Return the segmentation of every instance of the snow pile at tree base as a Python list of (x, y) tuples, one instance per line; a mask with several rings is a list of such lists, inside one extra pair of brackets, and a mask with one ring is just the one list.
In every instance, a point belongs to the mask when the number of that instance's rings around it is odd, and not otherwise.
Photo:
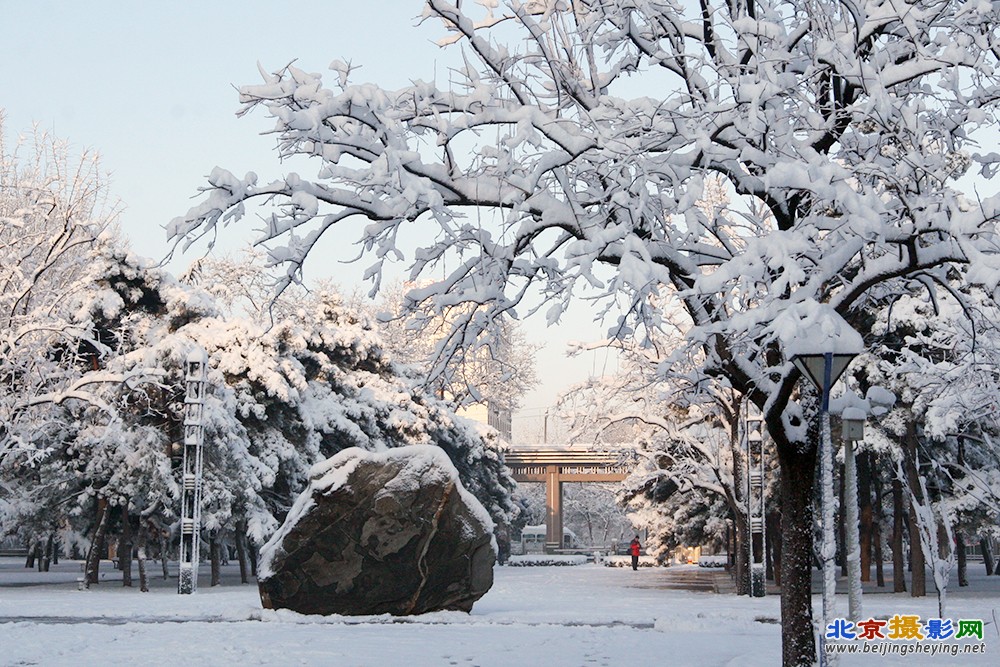
[(371, 615), (376, 614), (410, 615), (440, 610), (467, 610), (492, 587), (496, 551), (491, 520), (482, 505), (460, 485), (458, 473), (444, 451), (435, 446), (419, 445), (375, 453), (356, 448), (347, 449), (312, 469), (310, 486), (300, 495), (279, 532), (263, 547), (259, 588), (264, 608), (283, 608), (307, 614)]

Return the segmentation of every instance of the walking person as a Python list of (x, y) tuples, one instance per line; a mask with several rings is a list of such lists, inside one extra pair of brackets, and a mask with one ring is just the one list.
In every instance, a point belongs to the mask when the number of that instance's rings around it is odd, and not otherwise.
[(632, 569), (635, 571), (638, 567), (638, 562), (641, 549), (641, 545), (637, 534), (629, 546), (629, 552), (631, 555)]

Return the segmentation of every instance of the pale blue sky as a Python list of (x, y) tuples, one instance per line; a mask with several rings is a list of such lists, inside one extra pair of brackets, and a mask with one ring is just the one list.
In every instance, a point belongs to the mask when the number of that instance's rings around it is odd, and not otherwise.
[[(445, 33), (438, 22), (416, 26), (422, 0), (266, 2), (262, 0), (205, 2), (96, 0), (88, 2), (41, 0), (0, 0), (0, 107), (5, 108), (8, 139), (36, 123), (78, 148), (97, 149), (111, 178), (113, 194), (125, 203), (120, 224), (137, 252), (160, 260), (168, 249), (162, 225), (187, 210), (212, 167), (218, 165), (240, 174), (254, 170), (264, 179), (282, 174), (270, 137), (258, 135), (272, 124), (260, 114), (237, 120), (237, 86), (259, 82), (257, 62), (270, 72), (294, 60), (305, 70), (325, 73), (331, 60), (339, 59), (361, 65), (357, 78), (394, 88), (406, 85), (410, 79), (443, 77), (454, 49), (443, 51), (432, 42)], [(552, 402), (558, 392), (594, 372), (613, 371), (615, 362), (600, 352), (567, 362), (563, 354), (565, 342), (599, 333), (587, 334), (589, 315), (582, 307), (563, 328), (546, 330), (542, 321), (528, 323), (528, 337), (547, 346), (539, 355), (539, 372), (545, 384), (526, 398), (525, 408), (540, 408)], [(306, 278), (328, 275), (347, 288), (357, 285), (366, 262), (340, 266), (315, 256)], [(237, 247), (253, 236), (249, 230), (229, 230), (225, 246)], [(177, 272), (196, 256), (189, 254), (169, 266)]]
[(205, 175), (217, 164), (240, 174), (249, 170), (279, 173), (271, 138), (258, 135), (271, 125), (262, 115), (238, 120), (236, 86), (258, 82), (257, 62), (270, 72), (293, 60), (305, 70), (324, 72), (335, 57), (364, 64), (360, 76), (393, 88), (407, 84), (408, 77), (429, 78), (442, 51), (431, 42), (437, 26), (413, 27), (422, 4), (417, 0), (396, 0), (385, 2), (339, 2), (308, 0), (292, 4), (258, 1), (196, 2), (69, 2), (0, 0), (4, 19), (0, 25), (0, 104), (6, 108), (8, 133), (28, 130), (33, 122), (78, 146), (97, 149), (112, 176), (114, 191), (128, 205), (121, 222), (138, 250), (153, 257), (163, 254), (162, 224), (185, 211)]

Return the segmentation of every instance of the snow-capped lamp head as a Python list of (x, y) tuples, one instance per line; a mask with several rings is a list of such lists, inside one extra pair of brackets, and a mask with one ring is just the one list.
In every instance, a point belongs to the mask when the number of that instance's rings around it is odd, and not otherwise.
[(854, 358), (864, 350), (864, 344), (861, 335), (846, 322), (831, 306), (808, 299), (786, 309), (775, 318), (770, 328), (779, 339), (786, 355), (821, 394), (821, 409), (828, 412), (830, 389), (843, 373)]

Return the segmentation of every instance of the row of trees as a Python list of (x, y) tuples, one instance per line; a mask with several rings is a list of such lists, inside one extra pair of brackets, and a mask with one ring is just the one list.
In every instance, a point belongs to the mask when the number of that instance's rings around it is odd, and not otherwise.
[[(808, 665), (815, 659), (810, 588), (816, 447), (809, 426), (816, 411), (774, 323), (781, 313), (822, 306), (867, 333), (873, 350), (891, 335), (866, 326), (874, 312), (920, 285), (931, 292), (980, 287), (991, 298), (1000, 280), (996, 225), (1000, 198), (974, 198), (958, 180), (968, 173), (992, 178), (997, 154), (977, 151), (977, 139), (997, 130), (1000, 47), (1000, 6), (944, 0), (893, 3), (880, 0), (703, 0), (695, 4), (631, 0), (456, 3), (448, 0), (426, 0), (423, 16), (441, 21), (450, 34), (442, 43), (461, 44), (463, 58), (444, 86), (422, 80), (396, 92), (356, 83), (339, 60), (331, 88), (317, 75), (290, 65), (239, 91), (245, 112), (262, 107), (274, 120), (280, 153), (317, 162), (315, 179), (294, 175), (265, 184), (216, 169), (198, 206), (172, 222), (169, 232), (179, 241), (213, 232), (220, 221), (239, 219), (247, 203), (259, 199), (280, 203), (260, 239), (283, 247), (274, 256), (293, 281), (323, 230), (357, 216), (369, 220), (361, 240), (376, 258), (368, 273), (378, 279), (386, 258), (406, 256), (396, 243), (403, 226), (432, 228), (412, 257), (413, 278), (440, 271), (431, 285), (412, 294), (437, 312), (471, 303), (442, 343), (440, 359), (488, 341), (490, 324), (507, 314), (544, 311), (556, 323), (572, 296), (584, 290), (599, 308), (621, 310), (612, 336), (640, 346), (670, 325), (671, 309), (679, 308), (690, 323), (683, 342), (696, 376), (688, 403), (699, 404), (709, 377), (763, 414), (779, 465), (783, 658), (786, 665)], [(708, 176), (718, 174), (740, 202), (736, 220), (698, 207)]]
[(373, 450), (429, 441), (447, 450), (468, 489), (478, 497), (501, 528), (518, 516), (510, 494), (515, 485), (502, 463), (496, 433), (453, 414), (452, 407), (418, 387), (419, 370), (393, 361), (374, 319), (348, 309), (334, 290), (301, 291), (271, 303), (263, 266), (228, 260), (198, 262), (180, 280), (130, 253), (114, 227), (115, 209), (100, 206), (107, 187), (95, 159), (74, 160), (65, 146), (40, 134), (0, 154), (0, 301), (4, 315), (0, 327), (0, 527), (26, 543), (88, 551), (88, 580), (95, 581), (103, 544), (117, 533), (123, 556), (137, 546), (143, 575), (147, 543), (165, 557), (179, 510), (178, 470), (183, 417), (184, 361), (191, 350), (201, 347), (209, 356), (208, 390), (204, 414), (206, 438), (202, 520), (216, 564), (224, 541), (237, 547), (246, 576), (247, 541), (259, 545), (273, 532), (304, 485), (312, 465), (345, 448), (355, 446)]

